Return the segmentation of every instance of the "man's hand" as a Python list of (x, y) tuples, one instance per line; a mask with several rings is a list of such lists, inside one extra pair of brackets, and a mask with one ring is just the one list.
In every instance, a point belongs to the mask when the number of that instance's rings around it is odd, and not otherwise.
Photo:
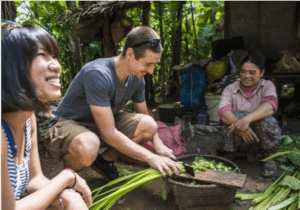
[(244, 142), (248, 143), (248, 144), (250, 143), (259, 142), (259, 140), (257, 136), (252, 130), (250, 127), (245, 131), (240, 133), (239, 135), (243, 138)]
[(176, 159), (176, 158), (173, 153), (173, 150), (169, 148), (163, 144), (158, 145), (154, 144), (154, 147), (156, 154), (163, 156), (164, 156), (168, 157), (172, 159)]
[(246, 131), (249, 127), (251, 121), (245, 116), (246, 117), (244, 117), (240, 119), (239, 119), (230, 125), (229, 128), (228, 135), (229, 135), (234, 132), (235, 133), (239, 135), (241, 135), (241, 133)]
[(165, 171), (166, 171), (169, 176), (172, 176), (172, 169), (174, 172), (174, 174), (178, 175), (178, 171), (182, 170), (181, 166), (176, 162), (171, 160), (169, 157), (161, 156), (154, 154), (148, 159), (150, 160), (147, 161), (149, 165), (153, 168), (158, 169), (164, 178), (166, 176)]

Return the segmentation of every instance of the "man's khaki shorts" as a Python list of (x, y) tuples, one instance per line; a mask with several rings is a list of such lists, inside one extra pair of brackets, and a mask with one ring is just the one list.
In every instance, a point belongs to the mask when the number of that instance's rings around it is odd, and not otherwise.
[[(61, 160), (63, 156), (67, 153), (68, 148), (73, 139), (78, 135), (85, 132), (90, 131), (94, 133), (99, 137), (100, 141), (101, 148), (109, 147), (101, 138), (100, 140), (100, 135), (97, 127), (95, 122), (86, 122), (71, 120), (60, 118), (55, 124), (48, 129), (45, 136), (45, 140), (46, 146), (51, 155), (56, 159)], [(128, 113), (121, 111), (114, 116), (115, 124), (115, 128), (131, 139), (133, 136), (139, 122), (146, 115), (142, 114), (132, 113)]]

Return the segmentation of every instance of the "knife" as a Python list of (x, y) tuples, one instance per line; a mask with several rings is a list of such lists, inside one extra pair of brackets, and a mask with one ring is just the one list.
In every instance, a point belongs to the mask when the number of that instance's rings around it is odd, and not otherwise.
[[(195, 177), (194, 168), (191, 166), (185, 163), (183, 163), (183, 165), (186, 171), (186, 173), (190, 174), (191, 176)], [(178, 162), (177, 160), (172, 158), (173, 161)]]

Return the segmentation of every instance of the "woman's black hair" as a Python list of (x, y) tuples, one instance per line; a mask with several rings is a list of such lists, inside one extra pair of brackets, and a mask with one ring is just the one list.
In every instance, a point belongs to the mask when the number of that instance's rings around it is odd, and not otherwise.
[(2, 96), (2, 112), (30, 111), (37, 110), (49, 110), (49, 103), (40, 100), (37, 96), (35, 87), (30, 76), (32, 62), (37, 53), (39, 45), (42, 45), (49, 54), (59, 56), (59, 48), (57, 43), (49, 33), (45, 30), (36, 26), (30, 25), (19, 25), (10, 21), (6, 21), (1, 23), (2, 30), (1, 45), (2, 43), (1, 52), (2, 84), (2, 88), (1, 92)]
[(259, 69), (261, 73), (265, 68), (264, 63), (265, 63), (265, 59), (263, 55), (261, 53), (255, 52), (251, 52), (241, 61), (240, 65), (240, 69), (243, 65), (243, 64), (248, 62), (251, 63), (255, 64)]

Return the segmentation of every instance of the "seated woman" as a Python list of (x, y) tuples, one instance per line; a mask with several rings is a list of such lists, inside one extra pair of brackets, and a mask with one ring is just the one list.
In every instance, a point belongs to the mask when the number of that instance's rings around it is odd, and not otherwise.
[(47, 179), (43, 174), (41, 169), (38, 151), (37, 138), (37, 128), (35, 114), (35, 110), (49, 110), (49, 101), (61, 96), (59, 79), (61, 74), (61, 67), (58, 61), (59, 49), (57, 44), (53, 38), (43, 29), (30, 25), (19, 25), (13, 22), (1, 22), (2, 32), (1, 42), (2, 46), (1, 60), (2, 74), (2, 109), (1, 150), (1, 188), (2, 192), (1, 199), (1, 209), (6, 210), (11, 210), (20, 209), (24, 210), (61, 209), (73, 209), (87, 210), (89, 205), (91, 205), (91, 192), (85, 180), (83, 179), (71, 169), (65, 169), (51, 180)]
[[(262, 153), (264, 158), (275, 152), (281, 136), (281, 131), (276, 120), (272, 115), (276, 112), (278, 106), (278, 102), (275, 85), (270, 81), (262, 79), (265, 71), (264, 68), (264, 59), (262, 55), (257, 53), (248, 54), (248, 56), (241, 62), (240, 75), (240, 81), (237, 81), (229, 85), (224, 89), (219, 107), (219, 115), (221, 120), (225, 126), (225, 132), (227, 132), (223, 148), (227, 155), (232, 156), (234, 152), (241, 149), (243, 151), (250, 149), (254, 151), (259, 149)], [(266, 177), (273, 177), (277, 172), (277, 166), (273, 159), (262, 164), (262, 175)]]

